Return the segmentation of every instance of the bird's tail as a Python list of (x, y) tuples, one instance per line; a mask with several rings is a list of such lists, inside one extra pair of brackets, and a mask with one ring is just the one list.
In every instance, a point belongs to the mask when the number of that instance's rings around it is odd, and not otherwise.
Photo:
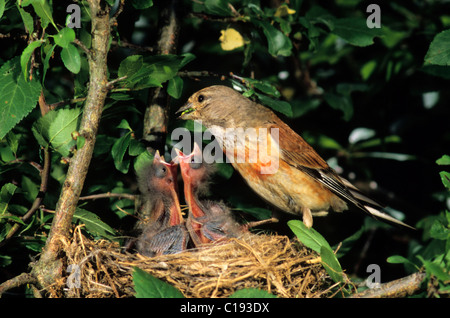
[(386, 222), (391, 224), (398, 225), (409, 228), (415, 230), (415, 228), (397, 219), (382, 211), (384, 207), (379, 203), (363, 194), (361, 191), (351, 184), (347, 179), (341, 178), (344, 183), (349, 191), (355, 199), (356, 202), (354, 202), (358, 207), (376, 219)]

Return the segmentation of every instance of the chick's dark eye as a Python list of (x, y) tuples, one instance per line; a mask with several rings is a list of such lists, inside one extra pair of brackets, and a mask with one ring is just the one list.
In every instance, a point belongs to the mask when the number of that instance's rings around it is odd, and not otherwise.
[(155, 171), (155, 176), (158, 178), (164, 178), (166, 175), (167, 168), (163, 166), (159, 168)]
[(203, 95), (199, 95), (198, 98), (198, 102), (200, 103), (204, 101), (204, 96)]
[(197, 169), (198, 169), (202, 166), (201, 159), (202, 158), (192, 157), (190, 161), (190, 166), (191, 168), (196, 170)]

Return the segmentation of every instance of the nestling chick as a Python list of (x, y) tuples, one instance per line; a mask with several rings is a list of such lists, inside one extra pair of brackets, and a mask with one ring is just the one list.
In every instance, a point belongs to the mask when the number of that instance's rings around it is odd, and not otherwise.
[(140, 171), (138, 178), (139, 188), (143, 196), (147, 199), (147, 203), (146, 207), (150, 216), (148, 224), (146, 224), (141, 235), (137, 238), (137, 249), (140, 254), (148, 256), (177, 253), (186, 249), (189, 237), (181, 212), (177, 190), (177, 165), (173, 163), (168, 163), (164, 161), (157, 150), (152, 164), (147, 166)]
[(195, 246), (199, 246), (203, 244), (231, 237), (237, 237), (243, 232), (243, 228), (235, 221), (231, 215), (230, 210), (222, 202), (206, 201), (200, 200), (201, 194), (205, 192), (213, 167), (214, 166), (202, 162), (202, 154), (199, 147), (195, 142), (193, 152), (189, 155), (184, 155), (181, 151), (177, 150), (178, 157), (184, 183), (184, 188), (185, 200), (189, 207), (189, 212), (186, 225)]

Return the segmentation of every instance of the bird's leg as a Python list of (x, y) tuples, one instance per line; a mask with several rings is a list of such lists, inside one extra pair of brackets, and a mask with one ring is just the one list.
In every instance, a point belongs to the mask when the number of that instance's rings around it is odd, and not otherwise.
[(302, 207), (301, 211), (302, 211), (303, 218), (303, 222), (307, 228), (311, 228), (313, 223), (313, 219), (312, 214), (310, 209), (306, 207)]
[(317, 216), (320, 217), (326, 216), (328, 215), (328, 211), (319, 211), (317, 212), (312, 212), (312, 214), (315, 218)]

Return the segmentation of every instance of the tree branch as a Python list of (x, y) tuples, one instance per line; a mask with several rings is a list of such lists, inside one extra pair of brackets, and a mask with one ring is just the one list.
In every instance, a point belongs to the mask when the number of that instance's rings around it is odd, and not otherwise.
[(108, 192), (108, 193), (97, 194), (86, 196), (80, 197), (79, 200), (90, 200), (88, 199), (94, 200), (102, 198), (113, 198), (111, 197), (123, 198), (128, 199), (134, 201), (135, 199), (135, 195), (124, 193), (112, 193)]
[(426, 274), (422, 272), (418, 272), (403, 278), (379, 285), (381, 286), (378, 288), (369, 289), (359, 293), (354, 294), (349, 298), (398, 298), (407, 296), (412, 294), (416, 292), (420, 289), (422, 282), (426, 276)]
[[(144, 118), (143, 140), (147, 141), (152, 151), (158, 149), (162, 151), (164, 146), (165, 136), (167, 134), (168, 116), (168, 96), (166, 90), (159, 87), (153, 90), (153, 94), (150, 94), (149, 103)], [(179, 26), (176, 8), (178, 4), (178, 0), (174, 0), (168, 1), (166, 6), (162, 11), (160, 20), (162, 24), (159, 29), (161, 30), (160, 37), (158, 41), (157, 50), (158, 54), (176, 54), (179, 31)]]
[(81, 120), (79, 132), (86, 140), (84, 145), (71, 158), (69, 167), (56, 208), (55, 214), (48, 238), (40, 258), (33, 268), (32, 272), (44, 288), (52, 283), (62, 275), (62, 262), (58, 257), (61, 250), (61, 240), (68, 238), (73, 216), (79, 199), (92, 157), (98, 128), (102, 111), (107, 93), (107, 56), (110, 36), (109, 7), (102, 9), (99, 0), (88, 0), (92, 21), (91, 31), (92, 37), (92, 49), (89, 61), (90, 77), (89, 89)]

